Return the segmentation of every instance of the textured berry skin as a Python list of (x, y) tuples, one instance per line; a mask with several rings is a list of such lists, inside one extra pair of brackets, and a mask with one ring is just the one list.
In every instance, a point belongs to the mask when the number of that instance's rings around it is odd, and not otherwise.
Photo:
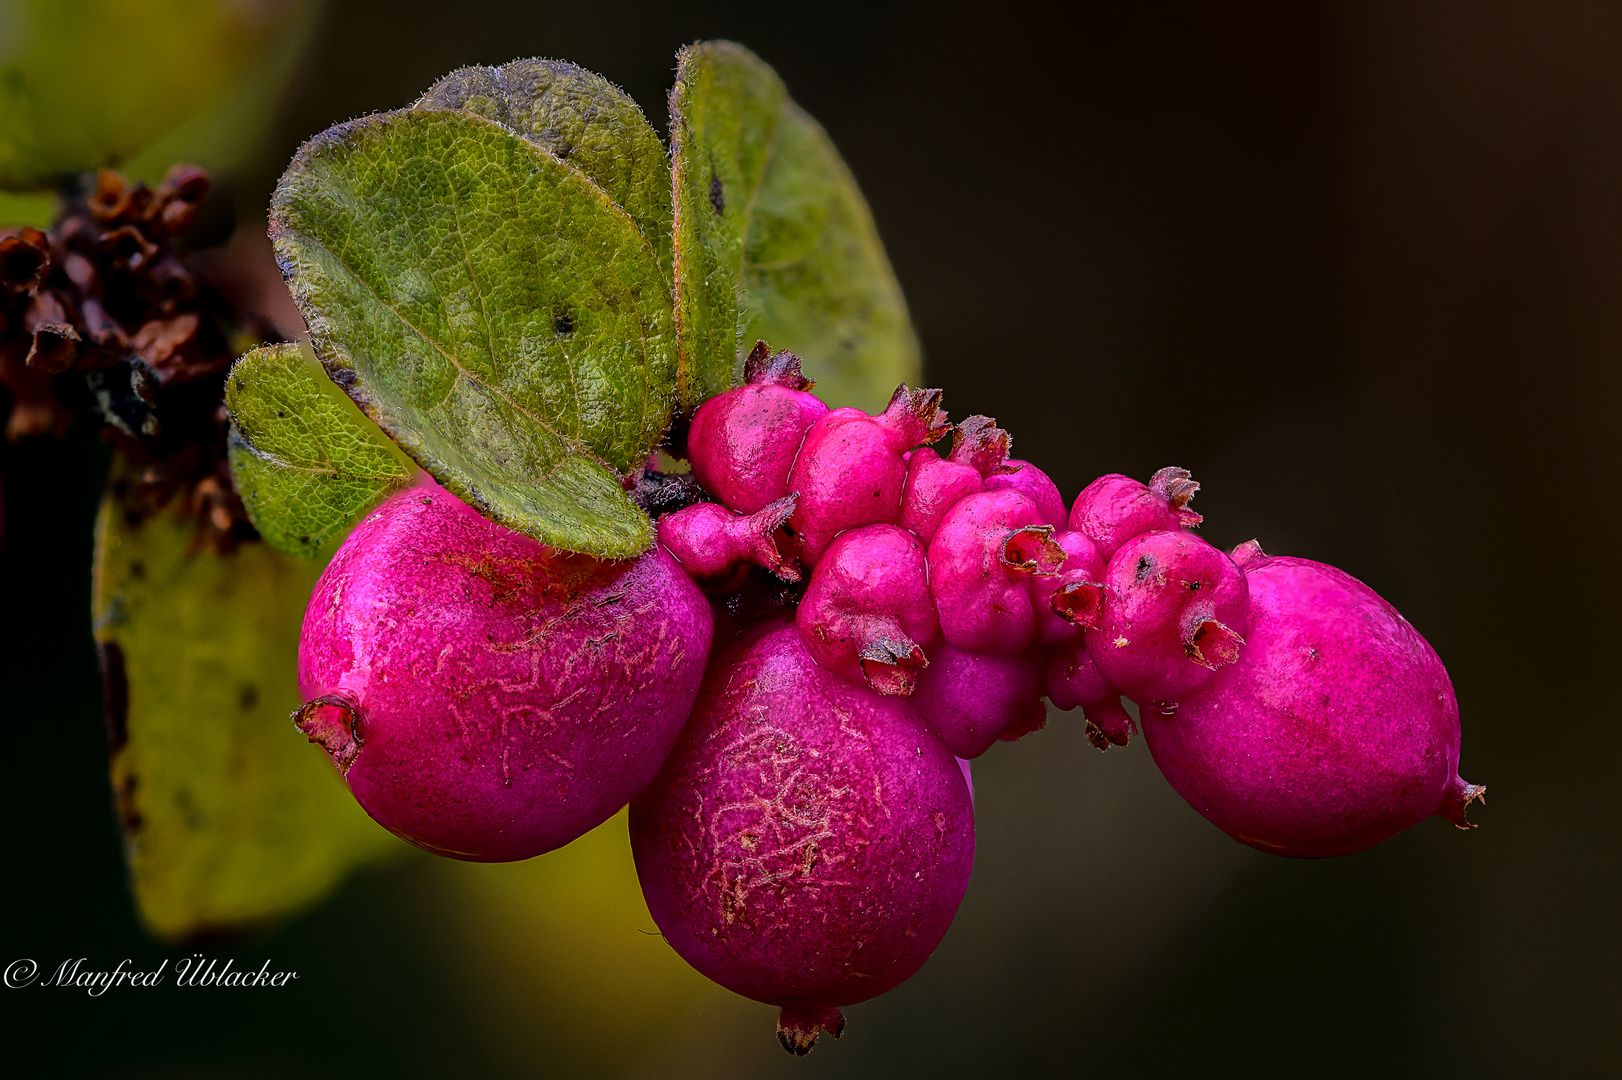
[(981, 492), (962, 499), (946, 514), (928, 549), (930, 584), (945, 641), (962, 650), (1011, 654), (1026, 649), (1035, 637), (1036, 617), (1025, 577), (1030, 573), (1051, 572), (1063, 563), (1066, 553), (1048, 538), (1052, 528), (1041, 522), (1040, 510), (1020, 492), (1007, 490)]
[(973, 811), (964, 767), (937, 741), (908, 702), (851, 685), (816, 665), (792, 624), (768, 623), (712, 661), (691, 720), (656, 781), (631, 805), (630, 832), (635, 862), (649, 909), (669, 944), (697, 970), (732, 991), (783, 1008), (779, 1034), (787, 1048), (803, 1054), (819, 1032), (843, 1025), (837, 1008), (884, 993), (915, 973), (939, 944), (964, 894), (973, 858)]
[(1460, 728), (1456, 699), (1444, 666), (1430, 646), (1395, 609), (1362, 583), (1338, 569), (1304, 559), (1256, 556), (1244, 564), (1250, 595), (1249, 634), (1237, 663), (1223, 669), (1203, 691), (1184, 701), (1172, 716), (1144, 711), (1145, 737), (1164, 776), (1193, 807), (1236, 839), (1265, 851), (1307, 857), (1347, 854), (1378, 844), (1434, 813), (1467, 828), (1464, 809), (1485, 791), (1459, 778)]
[(492, 862), (527, 858), (560, 847), (608, 818), (650, 781), (673, 744), (695, 699), (711, 641), (712, 617), (709, 603), (661, 547), (631, 562), (610, 563), (555, 552), (489, 521), (428, 480), (393, 497), (355, 528), (318, 582), (306, 611), (299, 653), (299, 680), (309, 704), (299, 713), (300, 728), (334, 757), (356, 799), (380, 824), (422, 848), (459, 858)]
[(796, 548), (782, 528), (794, 509), (795, 498), (790, 494), (755, 513), (744, 516), (716, 503), (699, 503), (662, 516), (657, 523), (658, 540), (690, 575), (705, 585), (716, 582), (724, 591), (732, 591), (734, 573), (747, 565), (759, 565), (784, 581), (797, 581), (800, 575), (792, 554)]
[(751, 515), (789, 494), (788, 475), (804, 434), (829, 411), (828, 406), (808, 391), (813, 384), (801, 375), (799, 357), (785, 351), (768, 356), (764, 343), (758, 343), (745, 363), (745, 383), (703, 402), (693, 415), (687, 443), (694, 476), (705, 489), (732, 509)]
[(899, 386), (884, 414), (874, 417), (854, 408), (835, 409), (815, 423), (806, 434), (789, 475), (788, 487), (800, 497), (791, 522), (803, 545), (802, 560), (814, 567), (834, 537), (847, 528), (898, 521), (908, 464), (905, 453), (942, 437), (948, 428), (944, 413), (938, 409), (939, 390), (914, 390)]
[(978, 757), (1007, 732), (1014, 737), (1042, 728), (1047, 718), (1042, 699), (1048, 658), (1041, 652), (1030, 651), (1014, 654), (971, 653), (943, 644), (931, 650), (930, 666), (920, 675), (917, 689), (911, 699), (933, 731), (954, 755), (965, 760)]
[(796, 621), (812, 656), (821, 666), (858, 685), (867, 685), (880, 692), (905, 696), (913, 692), (920, 671), (929, 664), (925, 651), (933, 647), (939, 635), (939, 625), (929, 592), (925, 548), (913, 534), (895, 525), (876, 524), (845, 531), (829, 546), (797, 610)]
[(1205, 685), (1219, 667), (1233, 662), (1243, 647), (1248, 594), (1245, 576), (1229, 556), (1190, 532), (1147, 532), (1128, 541), (1112, 557), (1104, 574), (1105, 596), (1096, 628), (1086, 631), (1087, 648), (1105, 679), (1117, 690), (1144, 706), (1172, 706)]
[(984, 489), (984, 480), (977, 470), (941, 457), (933, 448), (923, 447), (909, 453), (898, 523), (927, 543), (932, 536), (945, 512), (961, 498)]
[(1006, 465), (1012, 470), (988, 478), (985, 483), (985, 490), (1011, 489), (1021, 492), (1035, 504), (1041, 516), (1041, 521), (1057, 530), (1066, 530), (1069, 517), (1064, 501), (1057, 487), (1047, 474), (1028, 461), (1009, 459)]
[(1009, 436), (988, 417), (977, 415), (966, 418), (955, 430), (952, 452), (944, 459), (931, 448), (925, 447), (910, 452), (898, 524), (914, 533), (926, 544), (931, 540), (944, 514), (962, 498), (985, 489), (987, 481), (1010, 469), (1007, 459), (1010, 443)]
[(1186, 506), (1200, 487), (1185, 470), (1169, 467), (1157, 472), (1148, 486), (1116, 473), (1097, 478), (1078, 495), (1069, 515), (1069, 529), (1083, 533), (1094, 541), (1102, 558), (1108, 560), (1123, 543), (1144, 532), (1173, 530), (1196, 527), (1203, 518)]

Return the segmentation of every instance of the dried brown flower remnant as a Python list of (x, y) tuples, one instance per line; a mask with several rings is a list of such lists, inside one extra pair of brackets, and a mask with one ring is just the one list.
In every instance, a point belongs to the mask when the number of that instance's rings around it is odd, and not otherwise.
[(196, 272), (175, 239), (193, 224), (209, 188), (207, 173), (195, 166), (175, 165), (155, 190), (106, 169), (64, 193), (65, 214), (47, 233), (25, 227), (0, 235), (0, 382), (11, 392), (4, 433), (9, 441), (64, 433), (78, 414), (100, 426), (102, 433), (136, 467), (132, 505), (147, 513), (178, 497), (185, 512), (196, 520), (201, 540), (223, 549), (254, 534), (233, 489), (225, 457), (227, 420), (221, 406), (224, 376), (233, 358), (247, 346), (279, 336), (261, 320), (236, 310)]
[(45, 233), (30, 227), (23, 227), (14, 234), (0, 238), (0, 288), (10, 297), (35, 295), (50, 267), (50, 253), (49, 240)]

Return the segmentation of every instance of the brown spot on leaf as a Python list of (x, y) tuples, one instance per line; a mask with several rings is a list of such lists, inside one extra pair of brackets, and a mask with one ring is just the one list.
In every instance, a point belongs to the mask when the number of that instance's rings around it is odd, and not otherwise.
[(133, 773), (126, 773), (113, 785), (114, 806), (116, 815), (126, 836), (132, 836), (142, 828), (144, 821), (136, 806), (135, 796), (139, 781)]

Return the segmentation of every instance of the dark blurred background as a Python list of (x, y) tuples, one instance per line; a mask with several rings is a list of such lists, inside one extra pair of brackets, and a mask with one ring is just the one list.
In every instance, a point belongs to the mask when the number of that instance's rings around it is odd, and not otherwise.
[[(619, 823), (525, 868), (471, 868), (418, 857), (359, 875), (328, 903), (268, 935), (218, 952), (301, 973), (288, 992), (0, 995), (8, 1062), (48, 1074), (119, 1077), (750, 1076), (1596, 1075), (1622, 1072), (1618, 831), (1609, 802), (1622, 731), (1616, 715), (1618, 355), (1622, 348), (1622, 8), (1597, 2), (976, 5), (959, 11), (928, 3), (706, 4), (333, 0), (259, 162), (231, 186), (240, 221), (256, 229), (271, 186), (298, 141), (348, 116), (403, 105), (452, 67), (537, 54), (568, 58), (621, 83), (661, 129), (676, 47), (701, 37), (737, 38), (770, 61), (842, 150), (869, 198), (923, 340), (928, 374), (955, 415), (991, 413), (1071, 497), (1093, 475), (1185, 465), (1201, 480), (1207, 538), (1329, 561), (1362, 578), (1403, 610), (1449, 664), (1464, 715), (1463, 775), (1491, 789), (1469, 835), (1436, 818), (1368, 853), (1315, 863), (1278, 859), (1238, 846), (1188, 808), (1157, 775), (1142, 744), (1098, 755), (1071, 714), (977, 761), (979, 841), (975, 878), (954, 928), (924, 972), (885, 998), (851, 1008), (846, 1036), (794, 1061), (775, 1045), (772, 1010), (711, 987), (672, 958), (637, 900)], [(0, 558), (0, 706), (7, 732), (0, 806), (8, 838), (0, 958), (86, 956), (98, 965), (182, 955), (147, 942), (131, 914), (108, 792), (88, 609), (89, 532), (105, 453), (91, 434), (0, 449), (11, 522)]]

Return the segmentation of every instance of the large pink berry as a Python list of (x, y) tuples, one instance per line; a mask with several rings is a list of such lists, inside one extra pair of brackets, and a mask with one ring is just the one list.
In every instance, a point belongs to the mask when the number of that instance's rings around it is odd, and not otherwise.
[(1464, 807), (1486, 791), (1459, 778), (1460, 724), (1453, 686), (1440, 659), (1416, 630), (1388, 603), (1359, 581), (1333, 567), (1300, 558), (1268, 558), (1253, 548), (1241, 554), (1250, 594), (1249, 632), (1239, 659), (1167, 717), (1145, 709), (1145, 737), (1162, 772), (1189, 804), (1236, 839), (1265, 851), (1296, 856), (1328, 856), (1354, 852), (1379, 843), (1435, 814), (1468, 829)]
[(1195, 527), (1202, 521), (1201, 515), (1188, 508), (1188, 503), (1199, 489), (1186, 470), (1170, 467), (1157, 471), (1148, 486), (1117, 473), (1095, 479), (1078, 495), (1069, 515), (1069, 529), (1084, 533), (1097, 544), (1100, 556), (1107, 560), (1126, 541), (1142, 533)]
[(858, 685), (865, 684), (884, 694), (912, 694), (920, 670), (929, 664), (925, 650), (933, 646), (940, 630), (929, 590), (925, 548), (913, 534), (893, 524), (876, 524), (848, 530), (834, 540), (820, 561), (797, 611), (796, 620), (811, 655), (825, 668)]
[(1012, 489), (1025, 494), (1037, 507), (1043, 522), (1057, 530), (1067, 529), (1068, 515), (1064, 501), (1056, 485), (1047, 474), (1028, 461), (1009, 459), (1004, 470), (986, 480), (986, 490)]
[(830, 410), (808, 390), (814, 384), (801, 374), (799, 357), (785, 350), (770, 355), (764, 342), (758, 342), (744, 363), (744, 383), (701, 404), (693, 415), (687, 443), (693, 473), (703, 488), (734, 510), (751, 515), (789, 494), (788, 475), (806, 431)]
[(918, 448), (909, 455), (898, 524), (914, 533), (926, 544), (931, 540), (944, 514), (965, 496), (985, 489), (988, 480), (1009, 469), (1007, 460), (1011, 439), (988, 416), (974, 415), (959, 423), (953, 433), (953, 447), (948, 457), (943, 458), (930, 447)]
[(1087, 648), (1105, 679), (1120, 692), (1144, 706), (1170, 708), (1208, 682), (1218, 668), (1237, 659), (1244, 641), (1247, 601), (1246, 577), (1226, 554), (1189, 532), (1143, 533), (1118, 548), (1104, 572), (1105, 597), (1096, 626), (1086, 631)]
[(947, 512), (928, 549), (930, 583), (945, 640), (959, 649), (982, 652), (1013, 653), (1023, 651), (1033, 640), (1037, 620), (1025, 579), (1032, 573), (1054, 573), (1068, 554), (1051, 540), (1052, 527), (1042, 522), (1039, 509), (1018, 491), (1002, 490), (970, 494)]
[(912, 701), (936, 734), (952, 753), (963, 760), (978, 757), (1000, 738), (1015, 738), (1041, 728), (1047, 720), (1043, 698), (1047, 659), (1042, 651), (1002, 654), (967, 652), (942, 643), (931, 651), (930, 665), (920, 676)]
[(689, 725), (655, 781), (631, 806), (630, 831), (634, 857), (648, 907), (668, 943), (698, 971), (738, 994), (781, 1007), (778, 1034), (786, 1049), (804, 1054), (823, 1030), (838, 1035), (844, 1023), (839, 1007), (868, 999), (898, 985), (921, 967), (948, 929), (967, 885), (975, 843), (967, 771), (930, 732), (909, 702), (842, 681), (815, 663), (792, 624), (767, 623), (713, 660)]
[(295, 719), (303, 732), (329, 752), (360, 805), (382, 825), (416, 845), (453, 857), (485, 861), (524, 859), (560, 847), (608, 818), (650, 781), (675, 740), (696, 696), (711, 641), (712, 617), (708, 601), (660, 546), (633, 561), (613, 563), (557, 552), (488, 520), (426, 479), (390, 499), (354, 528), (322, 576), (306, 610), (299, 652), (299, 681), (308, 702)]
[(798, 581), (800, 574), (792, 559), (798, 546), (783, 528), (794, 508), (796, 498), (790, 494), (755, 513), (744, 516), (716, 503), (697, 503), (659, 518), (657, 528), (658, 539), (680, 565), (704, 587), (731, 592), (738, 586), (737, 572), (751, 565), (761, 566), (783, 581)]
[(940, 390), (914, 390), (902, 385), (896, 391), (884, 413), (873, 417), (856, 408), (837, 408), (816, 422), (806, 434), (789, 475), (788, 488), (799, 495), (799, 502), (791, 521), (803, 544), (802, 559), (813, 567), (831, 542), (842, 530), (868, 524), (897, 522), (901, 508), (901, 497), (908, 466), (904, 453), (938, 439), (949, 429), (944, 412), (939, 411)]

